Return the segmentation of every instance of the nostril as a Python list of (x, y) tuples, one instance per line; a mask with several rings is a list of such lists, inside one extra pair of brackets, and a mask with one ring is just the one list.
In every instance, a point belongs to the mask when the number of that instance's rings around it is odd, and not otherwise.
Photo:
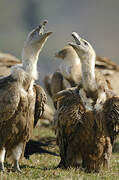
[(72, 37), (75, 38), (75, 36), (72, 32)]
[(77, 45), (81, 45), (81, 44), (78, 38), (75, 33), (72, 33), (72, 37), (74, 38)]
[(80, 41), (76, 41), (77, 45), (81, 45)]
[(81, 45), (80, 41), (79, 40), (75, 38), (76, 43), (77, 45)]

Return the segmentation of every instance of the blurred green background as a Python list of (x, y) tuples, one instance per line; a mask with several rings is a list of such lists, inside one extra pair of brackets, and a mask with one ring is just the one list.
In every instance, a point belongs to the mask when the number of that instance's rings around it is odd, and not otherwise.
[(74, 41), (71, 37), (71, 32), (74, 31), (78, 32), (79, 34), (90, 42), (91, 42), (97, 53), (96, 55), (107, 56), (119, 64), (119, 0), (0, 0), (0, 51), (4, 52), (8, 52), (20, 58), (21, 58), (21, 52), (23, 45), (25, 39), (29, 31), (38, 25), (45, 19), (48, 19), (49, 22), (46, 28), (54, 32), (48, 41), (40, 55), (39, 60), (38, 68), (41, 85), (45, 75), (55, 70), (60, 62), (54, 58), (54, 53), (59, 50), (70, 41)]

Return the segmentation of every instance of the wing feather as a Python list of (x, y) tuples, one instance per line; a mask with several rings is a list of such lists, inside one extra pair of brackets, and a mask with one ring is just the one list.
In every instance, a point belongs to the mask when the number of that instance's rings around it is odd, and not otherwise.
[(44, 84), (46, 91), (50, 97), (52, 97), (51, 86), (51, 84), (52, 74), (50, 75), (45, 76), (44, 80)]
[(53, 100), (55, 105), (56, 110), (58, 105), (59, 107), (59, 103), (61, 103), (64, 99), (66, 101), (68, 99), (72, 99), (75, 95), (75, 94), (78, 89), (78, 87), (71, 87), (73, 88), (68, 88), (64, 90), (60, 91), (53, 96)]
[(51, 81), (51, 88), (52, 96), (53, 96), (58, 92), (63, 90), (66, 89), (66, 84), (65, 86), (64, 78), (62, 74), (60, 72), (56, 71), (53, 75)]
[(111, 139), (111, 142), (113, 145), (114, 141), (119, 133), (119, 98), (118, 96), (116, 97), (117, 96), (110, 98), (106, 103), (104, 109), (104, 113), (106, 121), (108, 131)]
[(119, 71), (119, 65), (110, 60), (109, 58), (105, 57), (101, 57), (97, 56), (96, 59), (96, 68), (101, 69), (105, 70), (103, 69), (112, 70)]
[(38, 85), (35, 84), (34, 87), (34, 89), (36, 93), (36, 100), (35, 107), (34, 122), (34, 127), (35, 127), (38, 121), (42, 116), (44, 111), (44, 106), (46, 102), (46, 98), (47, 99), (45, 91), (42, 89), (44, 88), (42, 88)]
[(20, 96), (18, 88), (17, 81), (16, 81), (10, 76), (3, 78), (0, 79), (0, 123), (4, 122), (5, 121), (6, 121), (12, 117), (17, 109), (20, 99)]

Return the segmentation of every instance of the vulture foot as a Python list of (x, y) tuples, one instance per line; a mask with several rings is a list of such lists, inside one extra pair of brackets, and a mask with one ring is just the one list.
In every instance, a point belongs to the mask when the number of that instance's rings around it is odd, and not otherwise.
[(14, 170), (21, 173), (22, 171), (20, 169), (19, 165), (18, 160), (15, 160), (14, 165)]
[(3, 162), (0, 162), (0, 171), (4, 172), (5, 171), (4, 164)]

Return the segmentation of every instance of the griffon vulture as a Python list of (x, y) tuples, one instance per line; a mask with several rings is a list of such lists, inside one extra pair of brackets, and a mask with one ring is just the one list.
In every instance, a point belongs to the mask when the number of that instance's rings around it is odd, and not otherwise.
[(38, 27), (28, 34), (27, 38), (24, 44), (24, 47), (22, 53), (22, 64), (13, 66), (11, 70), (11, 74), (6, 77), (0, 78), (0, 97), (1, 95), (0, 102), (0, 170), (4, 172), (4, 162), (5, 154), (11, 157), (14, 163), (14, 169), (20, 172), (19, 164), (18, 162), (21, 156), (24, 151), (25, 144), (29, 139), (31, 135), (33, 129), (34, 121), (34, 117), (36, 121), (42, 115), (45, 101), (46, 101), (46, 96), (43, 89), (40, 86), (34, 85), (34, 82), (37, 78), (37, 63), (39, 54), (45, 43), (52, 32), (44, 32), (44, 27), (47, 21), (44, 21), (43, 24)]
[(73, 47), (80, 59), (81, 63), (81, 72), (82, 72), (80, 84), (78, 86), (61, 91), (54, 96), (54, 100), (57, 106), (57, 110), (55, 115), (57, 143), (59, 147), (61, 160), (58, 167), (66, 168), (72, 166), (76, 167), (80, 165), (88, 172), (97, 172), (100, 170), (101, 166), (108, 167), (109, 162), (112, 152), (112, 146), (117, 136), (119, 127), (119, 97), (113, 91), (109, 89), (108, 85), (105, 79), (101, 73), (95, 70), (95, 65), (96, 55), (94, 50), (90, 43), (80, 37), (79, 37), (77, 33), (72, 33), (76, 43), (68, 43)]

